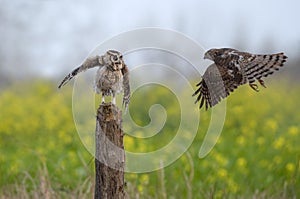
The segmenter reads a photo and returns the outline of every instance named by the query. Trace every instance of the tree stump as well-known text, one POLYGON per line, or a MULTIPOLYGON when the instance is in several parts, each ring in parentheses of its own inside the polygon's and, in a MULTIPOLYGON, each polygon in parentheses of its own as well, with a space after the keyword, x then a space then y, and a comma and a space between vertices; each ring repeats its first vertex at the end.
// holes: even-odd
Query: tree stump
POLYGON ((110 103, 106 103, 100 105, 97 112, 97 116, 95 138, 96 143, 95 166, 96 173, 95 186, 95 190, 94 199, 121 199, 125 198, 124 183, 124 177, 125 155, 123 141, 122 118, 122 112, 119 108, 114 105, 110 103))

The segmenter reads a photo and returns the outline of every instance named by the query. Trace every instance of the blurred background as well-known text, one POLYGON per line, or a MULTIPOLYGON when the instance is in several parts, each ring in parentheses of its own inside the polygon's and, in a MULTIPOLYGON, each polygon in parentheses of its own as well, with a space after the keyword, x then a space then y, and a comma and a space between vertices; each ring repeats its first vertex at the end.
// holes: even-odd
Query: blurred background
MULTIPOLYGON (((143 2, 130 0, 125 2, 115 1, 91 1, 87 3, 79 1, 33 0, 28 1, 22 0, 13 2, 6 0, 1 0, 0 16, 1 22, 0 33, 2 42, 0 48, 1 63, 0 68, 2 82, 15 79, 19 80, 34 76, 50 78, 56 78, 61 77, 71 69, 81 63, 96 46, 113 36, 129 30, 144 27, 159 27, 179 31, 191 38, 207 49, 214 47, 232 47, 252 52, 261 53, 284 51, 289 57, 289 68, 300 59, 296 56, 300 53, 300 27, 298 21, 300 15, 298 11, 300 4, 297 0, 288 0, 283 2, 265 1, 256 0, 247 2, 238 2, 233 0, 225 1, 195 1, 189 0, 184 2, 171 0, 161 1, 156 0, 143 2)), ((293 68, 288 71, 297 70, 293 68)))
MULTIPOLYGON (((215 149, 207 158, 200 160, 197 156, 199 148, 209 121, 209 112, 202 112, 199 131, 195 143, 183 157, 165 170, 146 174, 127 174, 126 179, 128 183, 127 193, 134 198, 205 198, 209 197, 224 198, 240 196, 246 198, 253 197, 293 198, 300 197, 299 164, 300 150, 299 125, 300 117, 298 113, 300 96, 299 90, 300 38, 300 1, 294 0, 279 1, 267 0, 238 1, 196 0, 164 0, 140 1, 136 0, 118 1, 91 1, 21 0, 15 1, 1 0, 0 15, 0 145, 0 198, 59 198, 63 197, 88 198, 93 194, 93 164, 92 157, 82 145, 73 123, 71 102, 72 98, 72 83, 62 92, 58 92, 57 85, 64 76, 81 63, 99 44, 115 35, 134 29, 146 27, 156 27, 178 31, 193 39, 206 49, 214 47, 230 47, 254 53, 268 53, 285 52, 290 59, 282 70, 267 81, 268 88, 259 93, 254 92, 246 86, 229 98, 224 131, 215 149)), ((155 138, 151 141, 138 141, 130 137, 124 139, 128 150, 145 152, 163 145, 172 139, 172 132, 179 120, 178 115, 181 111, 173 107, 177 102, 173 100, 172 93, 164 88, 154 88, 155 97, 147 92, 136 94, 131 112, 137 123, 145 126, 149 121, 147 106, 156 103, 164 104, 172 120, 167 122, 164 131, 171 134, 155 138), (140 103, 140 97, 148 100, 140 103), (157 145, 161 140, 165 141, 157 145)), ((182 95, 189 98, 190 94, 183 90, 182 95)), ((175 40, 171 45, 177 45, 175 40)))

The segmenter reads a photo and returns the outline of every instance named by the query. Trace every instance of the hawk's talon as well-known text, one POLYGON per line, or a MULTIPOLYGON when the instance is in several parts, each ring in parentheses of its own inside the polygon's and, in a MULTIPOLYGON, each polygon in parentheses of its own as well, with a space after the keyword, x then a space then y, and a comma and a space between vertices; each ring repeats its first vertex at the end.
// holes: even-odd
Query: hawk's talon
POLYGON ((266 88, 266 87, 263 80, 262 79, 258 79, 258 81, 260 84, 261 85, 265 88, 266 88))
POLYGON ((257 92, 259 92, 258 85, 256 84, 250 84, 252 83, 249 84, 251 88, 257 92))

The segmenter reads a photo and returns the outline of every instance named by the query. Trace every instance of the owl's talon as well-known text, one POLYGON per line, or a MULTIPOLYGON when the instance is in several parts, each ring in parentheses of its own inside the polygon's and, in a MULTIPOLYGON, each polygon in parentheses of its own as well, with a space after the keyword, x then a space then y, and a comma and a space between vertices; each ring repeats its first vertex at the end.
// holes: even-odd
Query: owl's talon
POLYGON ((256 84, 249 84, 251 88, 257 92, 259 92, 258 85, 256 84))

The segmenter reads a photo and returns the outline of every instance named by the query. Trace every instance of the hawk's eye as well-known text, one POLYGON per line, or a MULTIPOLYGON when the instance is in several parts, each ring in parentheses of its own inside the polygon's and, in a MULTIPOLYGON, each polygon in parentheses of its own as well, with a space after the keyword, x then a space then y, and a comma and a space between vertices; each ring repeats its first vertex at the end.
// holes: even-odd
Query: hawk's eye
POLYGON ((214 54, 213 52, 213 57, 217 57, 221 56, 221 54, 217 52, 215 52, 214 54))

